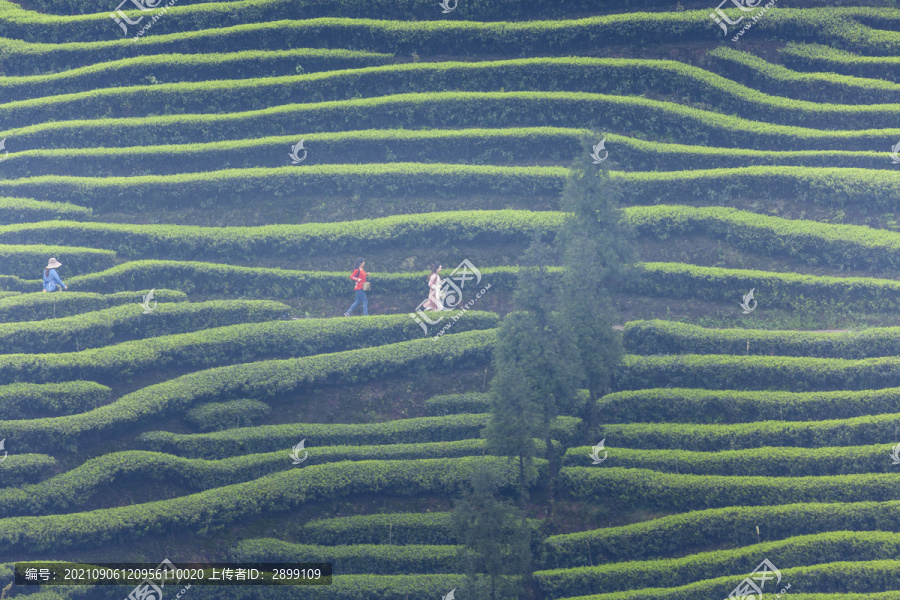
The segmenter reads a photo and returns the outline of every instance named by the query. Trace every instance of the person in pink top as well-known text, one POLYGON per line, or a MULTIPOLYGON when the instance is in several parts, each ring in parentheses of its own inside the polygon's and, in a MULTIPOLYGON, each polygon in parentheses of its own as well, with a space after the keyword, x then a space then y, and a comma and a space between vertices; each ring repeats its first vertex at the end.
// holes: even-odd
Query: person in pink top
POLYGON ((423 310, 432 310, 439 311, 444 310, 441 296, 443 283, 439 275, 443 265, 437 264, 431 266, 432 272, 429 278, 429 292, 427 300, 423 306, 423 310))
POLYGON ((356 291, 356 300, 343 315, 349 317, 354 309, 360 304, 362 304, 363 312, 363 316, 368 316, 367 305, 367 297, 363 287, 366 282, 367 274, 364 270, 365 260, 361 257, 357 259, 356 264, 350 278, 355 282, 354 290, 356 291))

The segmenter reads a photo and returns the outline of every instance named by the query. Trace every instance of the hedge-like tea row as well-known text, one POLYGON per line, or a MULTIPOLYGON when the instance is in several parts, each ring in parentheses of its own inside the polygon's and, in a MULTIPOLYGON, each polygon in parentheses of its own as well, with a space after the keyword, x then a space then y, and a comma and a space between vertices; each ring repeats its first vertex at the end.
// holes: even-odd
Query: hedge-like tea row
MULTIPOLYGON (((522 163, 567 165, 574 153, 580 151, 579 129, 550 127, 518 128, 499 129, 439 129, 417 130, 380 129, 359 131, 319 132, 301 135, 307 152, 303 165, 346 163, 349 157, 359 163, 400 162, 438 162, 464 164, 493 164, 509 166, 522 163), (516 147, 515 155, 509 152, 509 147, 516 147)), ((138 146, 119 148, 73 148, 64 153, 45 149, 25 150, 11 154, 4 164, 4 173, 11 179, 40 175, 131 176, 137 173, 169 174, 219 170, 225 165, 237 168, 278 167, 287 165, 289 150, 302 138, 296 134, 193 144, 138 146)), ((784 158, 787 164, 801 164, 872 168, 886 168, 881 153, 824 153, 810 152, 784 158)), ((636 149, 629 145, 636 141, 626 137, 608 135, 608 142, 615 140, 616 161, 632 166, 629 161, 639 161, 646 153, 657 159, 662 149, 647 143, 636 149)), ((746 159, 733 149, 722 149, 723 155, 716 166, 740 166, 748 162, 776 163, 778 159, 765 152, 756 152, 746 159)), ((698 168, 710 167, 696 153, 711 149, 686 146, 686 152, 661 153, 666 159, 698 168)))
POLYGON ((461 91, 486 92, 497 90, 558 92, 584 90, 637 96, 650 86, 656 93, 666 96, 677 94, 688 102, 701 103, 716 110, 748 119, 758 119, 762 112, 770 123, 825 129, 838 120, 845 129, 887 128, 896 125, 893 116, 900 107, 896 104, 868 105, 856 101, 849 104, 821 103, 770 95, 694 66, 675 61, 584 57, 540 57, 498 61, 417 63, 404 63, 344 70, 266 78, 234 79, 103 88, 82 92, 19 100, 0 105, 0 129, 26 126, 51 120, 68 120, 96 114, 108 118, 149 116, 165 105, 167 114, 240 112, 293 103, 299 98, 312 98, 317 101, 337 101, 358 96, 383 96, 413 92, 428 93, 450 89, 461 91))
MULTIPOLYGON (((239 200, 257 199, 269 202, 276 198, 297 208, 315 209, 320 198, 331 198, 336 205, 328 214, 345 214, 353 203, 346 194, 364 192, 372 197, 391 197, 383 209, 409 213, 413 207, 402 200, 421 195, 428 196, 430 210, 459 209, 460 198, 484 195, 498 196, 490 202, 480 199, 480 208, 510 207, 530 210, 544 205, 561 192, 568 169, 561 167, 524 167, 407 163, 355 165, 311 165, 304 167, 230 169, 201 173, 184 173, 174 175, 94 178, 51 175, 0 181, 0 192, 29 194, 39 198, 79 193, 84 203, 99 211, 130 210, 141 212, 187 206, 206 209, 215 198, 222 207, 221 197, 228 191, 234 205, 239 200)), ((892 206, 890 199, 900 193, 900 172, 882 170, 834 168, 828 170, 802 167, 758 166, 734 169, 626 173, 612 172, 633 204, 685 203, 738 198, 783 199, 827 205, 862 204, 872 210, 892 206)))
MULTIPOLYGON (((399 513, 364 515, 313 520, 303 525, 301 536, 304 543, 328 546, 337 546, 349 544, 370 544, 395 546, 414 545, 453 545, 459 541, 453 536, 452 512, 433 512, 431 513, 399 513)), ((542 537, 541 532, 542 520, 528 519, 533 543, 540 543, 542 537)))
MULTIPOLYGON (((536 229, 552 237, 564 217, 557 211, 473 210, 412 214, 333 223, 313 223, 294 225, 266 225, 255 227, 207 227, 151 224, 143 225, 65 221, 56 221, 0 226, 0 242, 7 244, 45 244, 58 239, 73 245, 88 245, 113 251, 121 258, 188 260, 199 255, 224 261, 241 261, 250 258, 288 257, 378 251, 388 247, 436 247, 454 244, 486 246, 496 243, 498 236, 530 238, 536 229)), ((622 215, 640 234, 655 237, 702 235, 722 239, 740 248, 759 254, 788 254, 802 260, 815 259, 835 266, 844 265, 858 269, 891 269, 900 267, 900 233, 863 226, 819 223, 814 221, 779 218, 726 207, 705 207, 658 205, 626 207, 622 215)))
MULTIPOLYGON (((262 514, 293 509, 305 503, 359 494, 387 494, 407 496, 454 493, 466 485, 479 464, 491 464, 500 472, 501 489, 512 489, 517 478, 517 466, 504 457, 465 457, 450 459, 432 459, 413 461, 376 461, 346 462, 311 466, 266 476, 250 482, 231 485, 173 499, 81 513, 35 517, 13 517, 0 519, 0 549, 7 552, 36 552, 77 546, 83 549, 136 540, 169 530, 176 523, 185 534, 196 534, 201 530, 242 522, 262 514)), ((546 475, 546 461, 537 460, 526 476, 531 483, 546 475)))
POLYGON ((832 73, 805 73, 794 71, 782 65, 771 63, 755 55, 722 45, 708 52, 706 64, 725 77, 773 95, 826 103, 857 105, 886 104, 900 102, 900 86, 885 80, 883 73, 872 79, 865 79, 832 73))
MULTIPOLYGON (((440 54, 451 48, 462 54, 512 55, 557 53, 567 55, 577 54, 592 44, 635 43, 636 39, 666 39, 671 43, 715 35, 706 11, 670 13, 656 12, 611 15, 572 20, 532 21, 510 24, 503 22, 495 23, 432 21, 443 17, 437 9, 404 9, 405 16, 421 11, 429 21, 388 21, 382 3, 353 12, 355 18, 345 18, 346 11, 335 17, 311 18, 305 5, 282 0, 249 10, 240 4, 201 4, 167 9, 168 17, 155 22, 152 35, 133 41, 141 25, 130 27, 126 35, 103 13, 82 16, 77 19, 32 13, 10 3, 3 8, 4 18, 0 25, 0 36, 33 43, 9 44, 20 63, 19 72, 38 72, 38 60, 55 65, 60 61, 39 46, 71 41, 118 40, 113 43, 94 42, 61 54, 74 61, 76 57, 84 64, 99 62, 100 47, 107 51, 107 58, 181 51, 214 52, 224 47, 235 50, 251 48, 326 47, 328 40, 341 39, 341 46, 408 55, 412 50, 424 55, 440 54), (273 31, 283 37, 276 42, 266 39, 273 31), (291 18, 304 20, 284 22, 278 20, 291 18), (367 15, 371 20, 357 19, 367 15)), ((509 3, 503 3, 493 20, 501 20, 509 3)), ((141 11, 125 11, 136 20, 141 11)), ((592 11, 597 8, 584 0, 578 0, 578 4, 587 3, 592 11)))
MULTIPOLYGON (((39 197, 78 193, 84 203, 99 211, 135 210, 142 213, 191 206, 196 209, 209 208, 214 200, 217 207, 226 208, 225 198, 231 198, 234 205, 252 198, 269 201, 278 197, 285 206, 312 208, 316 207, 314 197, 332 197, 337 210, 349 211, 354 202, 343 192, 350 194, 364 190, 373 196, 411 198, 419 195, 438 196, 431 203, 440 208, 459 208, 457 196, 491 194, 498 196, 487 208, 499 208, 509 203, 509 196, 518 197, 515 208, 532 208, 541 198, 546 202, 560 192, 568 169, 561 167, 507 167, 472 165, 392 163, 360 165, 312 165, 301 168, 293 166, 273 168, 229 169, 211 172, 156 176, 140 176, 124 178, 95 178, 60 176, 43 176, 14 180, 0 180, 0 192, 25 193, 39 197)), ((870 185, 878 187, 873 179, 870 185)), ((411 212, 401 209, 396 212, 411 212)))
POLYGON ((871 358, 858 360, 772 356, 686 355, 654 356, 626 355, 615 376, 617 389, 621 390, 665 387, 675 387, 727 389, 781 389, 794 391, 875 389, 900 386, 900 357, 871 358))
MULTIPOLYGON (((442 443, 478 438, 490 415, 483 413, 402 419, 381 423, 341 424, 296 423, 242 428, 203 434, 177 434, 161 431, 152 431, 141 434, 137 440, 147 449, 186 457, 214 459, 250 453, 272 452, 278 449, 291 447, 302 439, 307 439, 307 447, 340 445, 369 446, 374 458, 380 456, 384 444, 425 444, 438 439, 442 443)), ((559 417, 550 430, 553 437, 566 443, 573 439, 582 421, 574 417, 559 417)), ((483 451, 483 446, 473 449, 483 451)))
MULTIPOLYGON (((0 322, 43 321, 97 311, 128 304, 140 304, 149 290, 138 292, 118 292, 107 294, 77 292, 71 286, 69 291, 49 293, 35 292, 0 298, 0 322)), ((187 302, 187 296, 184 292, 164 289, 154 289, 154 299, 159 304, 164 303, 187 302)), ((31 287, 27 292, 33 292, 35 287, 31 287)), ((38 291, 43 286, 38 285, 38 291)), ((66 277, 67 283, 70 278, 66 277)))
MULTIPOLYGON (((897 269, 900 265, 900 233, 865 226, 821 223, 815 221, 774 217, 726 207, 703 207, 658 205, 626 208, 623 213, 639 233, 654 237, 702 235, 724 240, 744 250, 763 255, 784 255, 815 264, 826 264, 833 268, 847 267, 859 270, 897 269)), ((23 227, 30 231, 29 226, 10 226, 10 231, 19 231, 18 227, 23 227)), ((79 238, 72 238, 74 243, 81 243, 79 238)))
POLYGON ((90 410, 107 403, 110 395, 110 388, 91 381, 71 381, 64 383, 32 384, 28 383, 18 383, 0 386, 0 420, 21 419, 31 419, 43 417, 69 415, 90 410))
POLYGON ((206 403, 186 411, 185 418, 201 431, 221 430, 236 427, 250 426, 268 416, 272 408, 267 404, 253 399, 241 399, 224 402, 206 403))
POLYGON ((450 545, 458 543, 452 532, 452 514, 448 512, 433 512, 431 513, 398 513, 365 515, 313 520, 303 524, 301 538, 305 543, 331 546, 351 544, 384 544, 396 546, 411 545, 450 545))
MULTIPOLYGON (((898 473, 891 456, 894 443, 864 446, 838 446, 822 448, 770 447, 713 452, 699 452, 676 449, 656 450, 607 447, 608 457, 603 463, 604 468, 615 467, 630 469, 648 469, 659 472, 699 475, 738 476, 749 474, 772 477, 799 477, 877 473, 898 473)), ((563 464, 570 467, 590 467, 592 446, 569 448, 564 457, 563 464)))
POLYGON ((466 413, 484 413, 489 412, 490 408, 489 393, 470 392, 472 393, 452 394, 435 396, 430 398, 425 401, 424 407, 427 414, 433 416, 466 413))
POLYGON ((6 491, 6 488, 14 489, 27 484, 34 484, 51 476, 57 467, 56 459, 52 456, 40 454, 16 454, 14 444, 10 443, 5 445, 8 454, 6 458, 0 465, 0 494, 6 491))
POLYGON ((207 227, 157 224, 139 225, 66 221, 0 226, 0 242, 7 244, 43 243, 51 238, 72 243, 90 243, 91 247, 112 250, 126 258, 182 260, 202 255, 208 260, 245 261, 249 258, 265 258, 269 264, 274 257, 290 258, 295 265, 305 256, 314 256, 367 253, 400 246, 404 248, 489 245, 516 235, 528 240, 536 230, 552 234, 562 221, 562 213, 506 210, 488 211, 474 210, 400 215, 334 223, 313 223, 294 225, 266 225, 255 227, 207 227))
MULTIPOLYGON (((400 162, 438 162, 464 164, 568 164, 572 155, 580 150, 578 129, 559 127, 510 127, 501 129, 478 129, 378 130, 323 132, 302 135, 308 152, 304 165, 345 163, 350 155, 357 163, 400 162), (509 153, 509 147, 517 147, 514 154, 509 153)), ((285 166, 286 153, 300 138, 296 135, 276 136, 192 144, 138 146, 119 148, 73 148, 64 153, 45 149, 26 150, 12 154, 4 163, 4 173, 11 179, 40 175, 131 176, 137 173, 170 174, 218 170, 225 164, 238 168, 285 166)), ((856 152, 839 150, 773 151, 686 145, 648 141, 607 133, 606 146, 618 166, 629 171, 662 171, 741 167, 755 165, 858 168, 884 170, 894 168, 883 151, 856 152)))
POLYGON ((145 55, 96 63, 59 72, 36 75, 0 78, 0 93, 7 98, 23 99, 72 93, 114 86, 125 86, 194 81, 256 78, 262 76, 275 77, 305 73, 367 67, 389 63, 394 59, 391 55, 338 49, 296 48, 288 50, 227 52, 195 54, 169 54, 145 55))
POLYGON ((600 426, 598 433, 594 434, 597 440, 607 438, 609 446, 658 449, 674 448, 699 451, 719 451, 770 446, 828 447, 839 445, 852 446, 890 443, 895 445, 897 436, 896 423, 899 413, 892 413, 836 420, 785 422, 773 420, 754 423, 705 425, 681 424, 610 424, 600 426))
MULTIPOLYGON (((173 366, 199 369, 279 357, 297 357, 393 343, 422 338, 422 329, 407 315, 373 316, 364 320, 308 319, 228 326, 190 333, 126 342, 112 346, 73 353, 33 355, 6 355, 0 365, 0 380, 13 381, 48 382, 63 380, 88 379, 113 384, 145 371, 161 371, 173 366)), ((499 318, 496 314, 469 311, 461 315, 451 331, 455 333, 476 329, 489 329, 497 326, 499 318)))
MULTIPOLYGON (((802 600, 822 600, 829 599, 856 600, 878 598, 884 600, 892 600, 900 594, 895 572, 900 568, 900 561, 883 559, 870 561, 835 562, 810 566, 778 569, 783 580, 778 585, 774 579, 767 582, 766 592, 776 595, 785 595, 798 589, 808 593, 790 595, 802 600), (879 593, 893 589, 893 593, 879 593), (832 594, 836 591, 847 594, 832 594)), ((735 573, 671 588, 654 585, 650 588, 604 594, 580 595, 577 600, 693 600, 700 598, 715 598, 727 594, 742 582, 750 573, 735 573)), ((568 595, 565 600, 576 600, 568 595)))
MULTIPOLYGON (((410 375, 415 372, 449 368, 464 368, 482 364, 489 359, 495 335, 493 330, 456 333, 437 339, 422 339, 357 350, 320 354, 341 338, 343 348, 376 343, 376 336, 366 337, 358 324, 350 323, 345 327, 335 326, 339 334, 323 339, 306 339, 307 348, 315 348, 316 356, 233 365, 191 373, 140 389, 120 397, 113 403, 78 415, 25 421, 0 421, 0 429, 24 449, 72 446, 87 439, 106 434, 112 429, 146 422, 150 419, 206 402, 237 397, 253 397, 264 400, 301 387, 317 384, 364 381, 395 375, 410 375), (346 341, 351 335, 355 342, 346 341)), ((384 337, 400 337, 409 330, 405 323, 384 329, 384 337)), ((148 341, 141 341, 142 348, 149 347, 148 341)), ((45 361, 34 361, 38 366, 45 361)), ((185 366, 182 360, 177 366, 185 366)))
POLYGON ((49 219, 66 219, 89 218, 92 213, 91 209, 65 202, 44 201, 22 198, 0 198, 0 222, 5 224, 34 222, 49 219))
POLYGON ((870 130, 826 130, 771 124, 651 99, 578 92, 436 92, 287 105, 240 113, 176 115, 49 122, 9 130, 0 134, 8 137, 9 152, 39 148, 100 146, 109 147, 151 146, 161 144, 192 144, 274 136, 302 136, 304 131, 314 132, 371 129, 422 129, 533 127, 545 126, 566 127, 590 122, 603 112, 607 128, 626 133, 633 132, 665 142, 763 150, 889 151, 884 141, 897 137, 900 129, 870 130))
MULTIPOLYGON (((159 280, 194 294, 208 294, 251 297, 295 299, 299 296, 341 298, 341 305, 352 291, 348 272, 307 271, 269 268, 232 266, 227 264, 180 261, 140 260, 121 264, 105 271, 70 278, 67 283, 80 289, 102 291, 126 288, 149 289, 159 280)), ((368 280, 372 286, 371 294, 418 297, 426 287, 428 271, 414 273, 370 273, 368 280)), ((511 289, 515 283, 517 267, 498 267, 479 269, 483 279, 470 281, 469 285, 486 287, 489 282, 492 287, 511 289)), ((40 283, 15 279, 14 287, 27 290, 40 283)), ((411 303, 409 310, 414 313, 416 305, 411 303)))
POLYGON ((689 513, 662 517, 634 524, 553 536, 547 539, 544 546, 545 568, 556 568, 595 565, 613 562, 680 556, 713 548, 750 546, 758 543, 755 527, 759 526, 762 540, 779 540, 795 536, 834 531, 869 531, 875 529, 900 533, 900 501, 887 502, 819 503, 764 506, 734 507, 693 511, 689 513))
POLYGON ((900 56, 863 56, 821 44, 789 42, 779 50, 779 56, 782 63, 791 68, 803 71, 820 71, 896 82, 900 82, 900 56))
MULTIPOLYGON (((461 8, 464 18, 484 18, 501 23, 460 22, 414 4, 398 6, 402 13, 399 21, 387 21, 384 4, 364 5, 359 11, 341 6, 336 17, 311 19, 307 5, 283 0, 255 5, 252 10, 232 3, 175 6, 166 10, 171 16, 155 22, 152 35, 133 40, 141 26, 131 26, 125 34, 111 23, 106 13, 85 15, 77 19, 33 13, 8 2, 0 29, 2 37, 48 44, 63 42, 119 39, 118 43, 94 43, 78 49, 82 64, 100 61, 94 58, 101 48, 107 51, 107 58, 147 53, 183 52, 188 45, 195 52, 214 52, 226 47, 236 50, 249 48, 326 47, 329 40, 341 39, 342 46, 403 54, 441 55, 449 47, 461 54, 513 55, 580 54, 588 47, 634 45, 645 46, 648 42, 676 44, 697 39, 709 40, 721 35, 717 26, 708 18, 709 9, 674 12, 653 11, 589 17, 577 20, 532 21, 510 23, 510 3, 473 2, 471 6, 490 7, 489 11, 461 8), (356 17, 368 16, 373 21, 342 18, 350 9, 356 17), (422 21, 401 20, 421 11, 422 21), (270 39, 275 25, 282 38, 275 42, 270 39), (124 47, 129 44, 138 47, 130 53, 124 47), (286 23, 278 19, 305 19, 286 23)), ((835 43, 892 55, 899 42, 889 36, 868 34, 853 18, 892 23, 891 10, 865 7, 812 11, 781 8, 768 14, 756 27, 766 34, 789 39, 808 38, 812 32, 835 43)), ((8 45, 25 55, 14 54, 28 73, 37 70, 41 58, 45 65, 58 62, 40 51, 40 45, 19 42, 8 45)), ((597 10, 594 4, 579 0, 571 10, 586 6, 591 13, 597 10)), ((734 19, 743 14, 733 8, 727 11, 734 19)), ((127 11, 134 18, 141 16, 140 10, 127 11)), ((548 13, 559 18, 558 8, 548 13)))
POLYGON ((270 321, 283 317, 292 310, 287 304, 264 300, 221 300, 196 303, 153 303, 149 314, 137 303, 124 305, 89 313, 49 320, 0 324, 0 354, 17 353, 49 353, 68 352, 111 345, 131 340, 142 340, 152 337, 171 335, 230 325, 270 321))
POLYGON ((331 563, 335 573, 348 574, 379 573, 384 575, 420 573, 452 573, 457 566, 457 556, 462 547, 453 545, 417 545, 413 546, 371 545, 316 546, 295 544, 272 538, 241 540, 232 551, 235 562, 331 563))
POLYGON ((689 324, 660 320, 627 322, 623 334, 623 341, 628 351, 633 354, 703 354, 768 355, 854 359, 895 356, 900 355, 900 328, 896 327, 867 329, 860 331, 833 333, 781 330, 760 330, 736 328, 728 329, 710 329, 689 324))
POLYGON ((30 246, 14 245, 0 245, 0 274, 32 279, 35 275, 42 276, 48 258, 52 255, 65 265, 66 269, 62 274, 73 273, 86 273, 110 268, 116 264, 116 256, 114 252, 86 247, 73 247, 53 245, 34 245, 30 246))
POLYGON ((0 489, 0 517, 68 512, 80 508, 101 490, 121 479, 128 481, 137 478, 155 484, 164 482, 176 485, 187 491, 200 491, 248 481, 277 472, 317 465, 346 461, 389 460, 414 460, 479 456, 484 455, 484 441, 479 439, 465 439, 459 441, 426 443, 394 444, 379 446, 308 446, 300 458, 306 457, 298 468, 293 465, 292 448, 296 442, 286 442, 277 452, 245 454, 220 460, 191 459, 156 452, 138 451, 113 452, 91 459, 75 468, 35 485, 9 489, 0 489))
MULTIPOLYGON (((631 283, 629 291, 637 294, 669 298, 694 298, 710 301, 725 301, 737 311, 743 294, 748 290, 755 289, 754 297, 760 309, 773 308, 809 309, 813 307, 870 312, 894 312, 900 305, 900 283, 894 280, 869 277, 844 277, 820 276, 752 270, 703 267, 681 263, 644 263, 640 265, 642 276, 631 283)), ((114 270, 124 268, 118 265, 114 270)))
MULTIPOLYGON (((577 500, 615 503, 631 507, 645 507, 670 511, 686 511, 729 506, 754 506, 809 502, 883 501, 900 500, 900 473, 855 474, 808 477, 728 476, 661 473, 654 470, 613 467, 598 468, 589 467, 566 467, 560 470, 561 488, 577 500)), ((886 448, 883 461, 888 462, 890 457, 886 448)))
POLYGON ((894 413, 900 410, 900 388, 853 391, 810 392, 709 390, 707 389, 667 388, 617 392, 605 395, 598 402, 598 409, 605 423, 654 423, 670 422, 718 424, 725 423, 747 423, 770 420, 791 421, 808 421, 853 418, 862 415, 894 413))
POLYGON ((538 571, 534 573, 535 580, 545 599, 650 588, 667 588, 689 584, 700 580, 721 577, 726 573, 733 575, 748 575, 758 567, 762 557, 766 557, 777 567, 789 566, 793 567, 813 565, 841 560, 851 556, 857 561, 871 561, 897 555, 900 550, 900 536, 895 533, 876 531, 839 531, 790 538, 734 549, 706 552, 682 558, 607 564, 590 567, 538 571))

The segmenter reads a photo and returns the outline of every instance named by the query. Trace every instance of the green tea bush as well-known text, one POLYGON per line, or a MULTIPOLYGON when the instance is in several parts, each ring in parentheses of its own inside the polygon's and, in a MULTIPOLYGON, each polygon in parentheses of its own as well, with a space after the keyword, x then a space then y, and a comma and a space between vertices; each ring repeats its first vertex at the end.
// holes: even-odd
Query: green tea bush
POLYGON ((63 383, 34 384, 30 383, 18 383, 0 386, 0 420, 22 419, 32 419, 50 416, 69 415, 94 409, 106 403, 110 396, 110 388, 91 381, 72 381, 63 383))
POLYGON ((185 418, 201 431, 221 430, 236 427, 250 426, 268 416, 272 408, 267 404, 257 400, 247 399, 240 399, 227 402, 215 403, 205 403, 187 411, 185 418))

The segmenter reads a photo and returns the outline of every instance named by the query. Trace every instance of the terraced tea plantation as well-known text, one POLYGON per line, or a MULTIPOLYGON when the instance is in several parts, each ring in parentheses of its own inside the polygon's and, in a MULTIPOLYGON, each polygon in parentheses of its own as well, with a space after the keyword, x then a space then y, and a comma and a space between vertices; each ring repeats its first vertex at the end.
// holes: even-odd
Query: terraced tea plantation
MULTIPOLYGON (((0 599, 171 599, 472 600, 477 599, 718 600, 724 598, 818 600, 900 600, 900 10, 891 1, 706 0, 234 0, 0 0, 0 599), (633 232, 637 256, 624 279, 609 286, 624 352, 600 394, 584 384, 548 422, 548 435, 527 465, 488 443, 504 327, 522 309, 533 237, 555 244, 541 259, 547 281, 565 281, 567 267, 557 234, 571 216, 560 203, 567 186, 594 180, 620 192, 621 222, 633 232), (331 563, 331 585, 166 585, 161 594, 132 592, 133 585, 14 585, 16 562, 159 563, 331 563), (461 533, 459 514, 477 498, 477 476, 493 472, 496 506, 520 510, 525 542, 518 553, 480 548, 461 533), (448 313, 423 312, 432 262, 443 264, 448 313), (343 316, 356 297, 350 274, 359 256, 368 275, 368 315, 343 316), (42 275, 51 256, 67 289, 44 294, 42 275)), ((484 516, 473 536, 504 539, 498 522, 484 516)), ((586 281, 607 264, 581 264, 586 281)), ((581 353, 584 365, 613 359, 581 353)))

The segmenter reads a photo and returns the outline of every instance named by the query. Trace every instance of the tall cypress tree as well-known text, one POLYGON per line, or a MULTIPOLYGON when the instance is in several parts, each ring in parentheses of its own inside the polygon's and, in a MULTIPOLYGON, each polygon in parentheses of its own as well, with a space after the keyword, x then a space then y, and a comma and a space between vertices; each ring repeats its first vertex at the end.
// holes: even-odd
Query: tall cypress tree
POLYGON ((592 140, 586 136, 582 141, 583 152, 573 161, 560 201, 560 209, 567 214, 556 240, 565 267, 561 280, 559 299, 560 310, 577 345, 587 388, 593 402, 609 388, 614 367, 621 359, 623 351, 620 334, 611 328, 619 319, 610 295, 634 274, 627 267, 637 261, 633 228, 623 220, 620 207, 624 198, 623 190, 610 176, 605 164, 594 165, 589 155, 592 140))
POLYGON ((474 473, 471 480, 471 490, 467 491, 460 500, 454 502, 453 519, 453 530, 458 543, 464 546, 459 555, 462 571, 467 575, 469 592, 466 597, 485 597, 494 600, 498 597, 521 597, 525 589, 524 584, 531 572, 531 531, 523 512, 512 504, 498 499, 500 475, 490 466, 482 465, 474 473), (480 581, 485 575, 487 579, 486 593, 479 593, 480 581))
POLYGON ((551 462, 551 477, 557 473, 551 441, 551 427, 559 413, 566 410, 575 400, 580 363, 576 347, 563 319, 552 310, 556 297, 556 290, 548 266, 553 261, 550 247, 543 243, 539 231, 523 256, 513 297, 517 312, 506 315, 499 331, 494 353, 495 376, 491 383, 491 397, 492 415, 485 431, 491 453, 518 457, 520 464, 520 501, 523 508, 525 500, 524 473, 534 452, 531 440, 535 438, 544 440, 548 458, 551 462))

